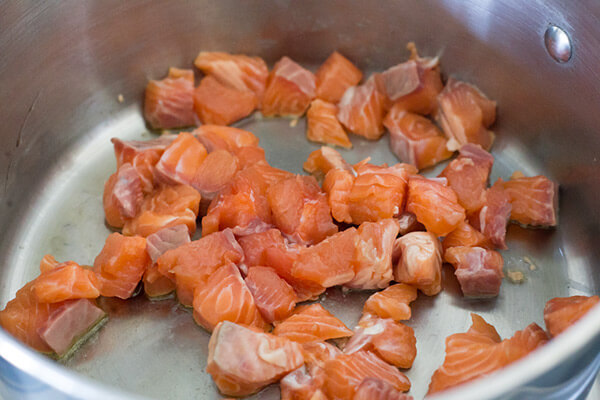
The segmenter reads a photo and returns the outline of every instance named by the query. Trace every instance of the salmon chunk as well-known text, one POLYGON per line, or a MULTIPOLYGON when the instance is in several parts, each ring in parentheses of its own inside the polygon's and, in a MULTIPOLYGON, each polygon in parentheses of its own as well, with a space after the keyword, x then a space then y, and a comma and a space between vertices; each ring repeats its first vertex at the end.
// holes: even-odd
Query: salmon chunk
POLYGON ((338 319, 320 305, 320 304, 316 303, 308 306, 298 306, 292 315, 280 322, 275 324, 273 332, 276 336, 284 337, 296 342, 302 343, 316 341, 321 341, 351 336, 354 333, 349 329, 338 319))
POLYGON ((338 103, 347 89, 358 84, 362 78, 362 72, 349 60, 335 50, 319 68, 316 73, 316 97, 330 103, 338 103))
POLYGON ((551 227, 557 225, 558 221, 558 185, 546 177, 541 176, 515 178, 508 181, 499 180, 498 184, 502 186, 508 195, 512 206, 510 219, 521 224, 529 226, 551 227))
POLYGON ((201 122, 205 124, 225 125, 229 125, 251 114, 256 108, 258 104, 258 99, 254 93, 250 91, 242 91, 228 87, 222 84, 216 79, 211 76, 207 76, 201 80, 200 84, 194 91, 194 108, 201 122))
POLYGON ((266 116, 275 116, 277 115, 298 117, 304 114, 310 103, 315 97, 316 84, 314 74, 300 66, 288 57, 282 57, 275 65, 268 78, 267 85, 262 104, 262 113, 266 116))
POLYGON ((312 101, 307 113, 307 139, 314 142, 335 145, 345 148, 352 148, 352 144, 349 139, 347 134, 337 118, 337 114, 338 110, 336 105, 319 99, 316 99, 312 101))
POLYGON ((424 293, 429 296, 435 295, 441 291, 441 282, 442 248, 439 240, 434 234, 427 232, 411 232, 397 239, 397 241, 401 255, 397 265, 394 270, 395 280, 416 287, 424 293))
POLYGON ((581 318, 591 309, 600 302, 599 296, 572 296, 563 298, 555 298, 548 301, 544 309, 544 319, 547 330, 551 337, 555 337, 564 331, 581 318))
POLYGON ((374 79, 369 79, 364 85, 348 87, 338 104, 338 112, 337 116, 342 125, 351 132, 370 140, 377 140, 384 134, 383 120, 385 111, 384 106, 385 97, 377 90, 374 79))
POLYGON ((498 252, 478 247, 472 247, 457 246, 448 249, 445 253, 445 260, 455 267, 455 274, 459 282, 464 295, 468 297, 493 297, 498 295, 502 280, 503 274, 502 270, 503 266, 503 258, 498 252))
POLYGON ((373 314, 381 318, 389 318, 395 321, 408 320, 411 318, 411 312, 410 303, 417 299, 417 288, 403 283, 399 283, 390 286, 387 288, 370 296, 365 303, 362 313, 369 314, 373 314))
POLYGON ((168 75, 164 80, 150 80, 146 87, 144 103, 144 117, 153 129, 166 129, 183 127, 196 125, 196 117, 194 111, 194 101, 193 97, 194 89, 194 75, 192 70, 183 70, 175 68, 170 68, 168 75))

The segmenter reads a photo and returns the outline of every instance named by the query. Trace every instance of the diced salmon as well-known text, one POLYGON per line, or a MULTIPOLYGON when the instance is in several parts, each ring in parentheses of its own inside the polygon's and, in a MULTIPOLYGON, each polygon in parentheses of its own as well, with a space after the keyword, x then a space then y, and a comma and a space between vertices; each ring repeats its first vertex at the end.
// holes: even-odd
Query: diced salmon
POLYGON ((420 83, 419 69, 417 61, 411 59, 411 60, 401 63, 389 68, 383 72, 375 75, 379 90, 385 95, 390 105, 391 103, 403 97, 412 93, 420 87, 421 81, 420 83))
POLYGON ((341 154, 333 148, 325 146, 323 146, 319 149, 312 152, 302 166, 304 170, 316 176, 325 176, 331 169, 340 169, 352 172, 353 170, 352 166, 344 160, 341 154))
POLYGON ((303 366, 286 375, 280 382, 281 400, 313 400, 316 392, 320 390, 319 386, 315 380, 307 370, 305 366, 303 366))
POLYGON ((296 342, 302 343, 314 341, 321 341, 351 336, 354 333, 349 329, 338 319, 320 305, 320 304, 316 303, 311 305, 298 306, 292 315, 280 322, 276 323, 273 332, 275 335, 289 339, 296 342))
POLYGON ((290 372, 302 366, 304 361, 300 345, 284 338, 261 332, 227 321, 218 325, 213 332, 209 344, 209 351, 206 370, 212 377, 221 393, 230 396, 244 396, 252 394, 272 383, 277 381, 290 372))
POLYGON ((334 359, 330 360, 325 363, 325 373, 327 377, 324 388, 325 393, 331 400, 337 400, 352 399, 359 386, 365 378, 376 378, 388 383, 397 390, 402 391, 408 391, 411 385, 407 377, 396 368, 379 359, 376 355, 366 351, 360 351, 355 353, 341 355, 334 359))
POLYGON ((273 215, 273 223, 292 241, 303 244, 315 244, 338 231, 337 226, 333 224, 325 193, 321 191, 315 178, 311 176, 295 176, 271 185, 267 192, 267 199, 273 215))
POLYGON ((168 295, 173 292, 176 288, 174 280, 158 271, 158 265, 154 263, 149 267, 146 270, 143 276, 144 292, 150 299, 160 298, 168 295))
POLYGON ((418 221, 416 217, 413 213, 405 211, 396 218, 398 222, 400 228, 399 233, 400 235, 404 235, 411 232, 418 231, 422 231, 426 228, 420 223, 418 221))
POLYGON ((220 52, 200 52, 194 61, 194 65, 205 74, 213 77, 222 84, 239 91, 249 90, 253 92, 259 100, 262 99, 268 75, 268 69, 266 64, 260 57, 251 57, 244 55, 237 55, 220 52))
POLYGON ((386 219, 376 222, 365 222, 358 227, 358 239, 352 263, 355 274, 354 278, 349 282, 344 285, 350 288, 364 290, 385 288, 393 278, 392 253, 395 240, 398 234, 399 228, 398 223, 393 219, 386 219))
POLYGON ((372 352, 384 361, 399 368, 411 368, 417 353, 415 333, 413 329, 403 324, 390 319, 384 319, 370 315, 365 315, 361 319, 353 335, 344 348, 344 354, 352 354, 362 350, 372 352))
POLYGON ((424 293, 429 296, 435 295, 441 291, 441 279, 442 251, 441 245, 439 240, 434 234, 427 232, 413 232, 396 239, 401 253, 400 259, 394 270, 395 280, 416 287, 424 293))
POLYGON ((352 400, 413 400, 413 397, 400 392, 390 384, 377 378, 369 377, 363 380, 357 389, 352 400))
POLYGON ((216 150, 208 154, 208 155, 198 169, 194 181, 193 187, 200 192, 202 199, 211 200, 216 196, 218 192, 227 186, 239 170, 239 163, 236 156, 226 150, 216 150))
POLYGON ((314 74, 293 61, 288 57, 283 56, 274 66, 268 77, 267 84, 262 103, 262 113, 266 116, 301 116, 307 109, 310 103, 315 97, 316 84, 314 74))
POLYGON ((38 301, 42 303, 58 303, 66 300, 81 299, 94 299, 101 295, 99 289, 100 284, 93 271, 87 268, 82 267, 73 262, 68 262, 41 273, 36 279, 32 289, 38 301))
POLYGON ((207 124, 209 125, 203 125, 195 129, 192 133, 204 146, 209 153, 218 150, 226 150, 231 152, 238 148, 249 146, 258 146, 259 140, 255 135, 248 131, 241 129, 232 127, 207 124))
POLYGON ((160 80, 150 80, 146 87, 144 105, 144 117, 153 129, 168 129, 196 125, 196 118, 193 107, 194 105, 193 95, 194 89, 194 76, 192 70, 182 70, 175 68, 170 68, 167 78, 160 80))
POLYGON ((506 229, 511 213, 512 208, 509 196, 500 184, 495 184, 485 192, 485 200, 481 208, 471 219, 474 225, 496 248, 503 249, 507 249, 505 241, 506 233, 506 229))
POLYGON ((283 279, 278 275, 273 268, 256 266, 249 268, 245 281, 247 286, 254 298, 257 307, 265 321, 269 323, 283 319, 290 315, 295 307, 297 298, 293 288, 283 279))
POLYGON ((471 213, 480 210, 485 200, 485 194, 494 160, 492 156, 478 145, 474 144, 467 144, 461 147, 459 156, 448 164, 439 176, 444 177, 448 180, 448 185, 454 190, 458 197, 459 204, 464 207, 467 212, 471 213))
POLYGON ((228 87, 222 84, 216 79, 211 76, 206 76, 201 81, 199 85, 194 91, 194 108, 201 122, 205 124, 225 125, 229 125, 251 114, 257 107, 258 103, 258 99, 254 93, 250 91, 242 91, 228 87))
POLYGON ((509 180, 505 182, 501 180, 497 181, 504 189, 509 196, 512 205, 511 216, 512 220, 524 225, 547 227, 556 226, 558 222, 558 185, 546 177, 540 175, 533 177, 523 177, 509 180))
POLYGON ((487 129, 496 119, 496 102, 490 100, 477 88, 473 85, 450 78, 443 90, 438 96, 438 111, 437 118, 439 123, 449 140, 449 148, 453 151, 468 143, 478 144, 488 151, 494 141, 494 134, 487 129))
MULTIPOLYGON (((42 258, 40 262, 40 272, 42 275, 45 271, 46 272, 50 271, 60 266, 65 263, 59 263, 55 258, 55 257, 50 254, 45 254, 42 258)), ((70 263, 77 264, 72 261, 67 261, 66 263, 70 263)))
POLYGON ((350 210, 349 197, 354 184, 354 176, 348 170, 335 168, 328 171, 323 182, 323 189, 327 196, 328 203, 333 217, 336 221, 350 223, 352 222, 352 217, 350 214, 350 210))
POLYGON ((450 248, 460 246, 475 247, 492 248, 490 241, 480 232, 464 220, 457 228, 447 235, 442 242, 442 246, 444 253, 444 260, 445 258, 445 252, 450 248))
POLYGON ((390 133, 390 146, 395 155, 401 160, 410 164, 414 165, 419 169, 427 168, 451 157, 452 153, 446 148, 447 140, 436 126, 428 119, 417 114, 409 113, 404 110, 394 106, 389 112, 384 120, 384 125, 390 133))
POLYGON ((493 297, 498 295, 502 280, 503 274, 502 270, 503 266, 503 259, 499 252, 478 247, 472 247, 458 246, 447 249, 445 253, 445 260, 455 267, 455 274, 460 284, 464 296, 471 297, 493 297))
POLYGON ((415 287, 400 283, 391 286, 370 296, 365 303, 363 310, 365 314, 371 313, 381 318, 390 318, 396 321, 407 320, 411 318, 411 309, 409 304, 417 299, 417 290, 415 287))
POLYGON ((377 90, 374 78, 370 78, 365 84, 358 86, 353 86, 347 89, 338 104, 338 112, 337 117, 343 126, 351 132, 370 140, 376 140, 380 138, 384 132, 383 121, 385 111, 384 107, 385 97, 377 90))
POLYGON ((458 202, 457 194, 449 187, 435 180, 416 177, 411 177, 408 183, 408 193, 406 207, 406 211, 414 213, 418 221, 424 225, 428 231, 438 236, 444 236, 456 229, 465 219, 465 210, 458 202))
POLYGON ((238 268, 232 262, 219 267, 202 283, 195 287, 193 297, 193 315, 196 322, 210 332, 214 329, 219 322, 227 321, 256 327, 263 330, 267 325, 257 307, 253 296, 242 277, 238 268))
POLYGON ((317 369, 322 370, 326 362, 337 357, 343 353, 335 346, 325 341, 311 341, 302 343, 302 349, 306 365, 310 373, 314 376, 317 369))
POLYGON ((144 197, 142 181, 136 169, 130 163, 125 163, 119 167, 118 171, 109 177, 104 187, 103 200, 103 205, 107 222, 112 226, 119 228, 124 226, 126 220, 135 217, 138 213, 144 197))
POLYGON ((146 251, 146 239, 137 236, 131 237, 124 236, 118 233, 113 233, 107 237, 104 247, 94 260, 93 269, 99 283, 100 295, 107 297, 117 297, 123 299, 131 297, 146 270, 150 266, 151 261, 146 251))
POLYGON ((546 343, 547 339, 546 333, 536 324, 532 324, 521 331, 517 331, 512 338, 501 341, 496 331, 479 316, 472 314, 473 326, 465 333, 453 334, 446 338, 446 356, 441 367, 434 372, 429 388, 428 394, 436 393, 475 379, 479 377, 486 376, 527 355, 542 345, 546 343))
POLYGON ((166 149, 156 165, 156 172, 159 179, 166 183, 171 184, 179 183, 193 186, 194 185, 197 172, 207 155, 207 151, 204 147, 194 136, 187 132, 181 132, 178 136, 166 149))
POLYGON ((138 235, 146 237, 162 229, 178 225, 185 224, 190 234, 194 232, 196 228, 196 218, 198 214, 201 196, 192 186, 181 185, 158 187, 154 192, 146 196, 142 204, 141 209, 136 217, 126 222, 123 228, 123 234, 129 236, 134 235, 138 235))
POLYGON ((129 163, 135 166, 135 161, 138 156, 150 153, 160 158, 165 149, 177 138, 177 135, 171 134, 164 134, 155 139, 139 141, 135 140, 131 140, 125 141, 118 138, 112 138, 111 141, 113 144, 115 155, 117 162, 117 168, 126 163, 129 163))
POLYGON ((349 139, 347 134, 337 118, 337 106, 319 99, 315 99, 311 103, 307 113, 307 139, 314 142, 335 145, 346 148, 352 148, 352 144, 349 139))
POLYGON ((352 62, 335 50, 319 68, 316 73, 316 97, 331 103, 338 103, 347 89, 358 84, 362 78, 363 74, 352 62))
POLYGON ((581 318, 597 304, 600 302, 599 296, 572 296, 563 298, 553 298, 546 303, 544 310, 544 319, 546 327, 550 337, 555 337, 563 332, 581 318))
POLYGON ((230 263, 240 263, 244 255, 242 249, 236 240, 231 230, 226 230, 212 234, 165 252, 157 261, 158 271, 165 276, 174 277, 176 284, 178 300, 185 306, 191 306, 193 301, 194 289, 205 284, 207 280, 220 266, 230 263))
POLYGON ((355 274, 352 263, 359 236, 356 228, 350 228, 331 236, 319 243, 301 250, 298 258, 294 263, 292 269, 292 277, 313 282, 323 287, 330 287, 350 282, 354 278, 355 274))
POLYGON ((244 147, 233 148, 235 149, 231 152, 236 156, 238 160, 239 169, 242 170, 257 164, 261 163, 266 165, 265 151, 261 147, 255 146, 242 146, 244 147))

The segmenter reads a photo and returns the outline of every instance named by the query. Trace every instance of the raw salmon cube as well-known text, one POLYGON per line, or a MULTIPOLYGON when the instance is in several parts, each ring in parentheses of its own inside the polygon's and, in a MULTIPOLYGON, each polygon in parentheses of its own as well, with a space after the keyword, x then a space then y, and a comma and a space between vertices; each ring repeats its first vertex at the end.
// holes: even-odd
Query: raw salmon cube
POLYGON ((352 166, 344 160, 340 153, 331 147, 323 146, 319 149, 312 152, 302 166, 304 170, 316 176, 325 176, 331 169, 340 169, 352 172, 353 170, 352 166))
POLYGON ((135 164, 135 160, 137 156, 150 152, 156 154, 159 158, 167 147, 178 137, 178 135, 170 134, 164 134, 155 139, 142 141, 132 140, 125 141, 118 138, 112 138, 111 141, 113 144, 115 155, 117 162, 117 168, 126 163, 135 164))
POLYGON ((194 91, 194 108, 201 122, 205 124, 229 125, 249 115, 256 109, 258 102, 256 95, 252 92, 248 91, 241 91, 227 87, 211 76, 207 76, 201 80, 200 84, 194 91))
POLYGON ((503 266, 503 259, 499 252, 478 247, 474 247, 457 246, 448 249, 445 253, 445 260, 455 267, 455 274, 460 284, 464 296, 469 297, 493 297, 498 295, 502 280, 503 274, 502 270, 503 266))
POLYGON ((420 86, 420 80, 418 64, 416 60, 411 60, 391 67, 381 73, 376 75, 376 78, 380 91, 384 94, 391 104, 395 101, 417 90, 420 86))
POLYGON ((169 184, 173 184, 177 183, 189 185, 194 185, 197 172, 207 155, 207 152, 203 145, 192 135, 186 132, 182 132, 178 136, 166 149, 156 165, 156 172, 162 181, 169 184))
POLYGON ((413 400, 413 397, 400 392, 390 384, 377 378, 371 377, 367 377, 360 383, 352 400, 413 400))
POLYGON ((470 213, 480 210, 485 200, 485 194, 494 160, 492 156, 478 145, 474 144, 466 144, 459 149, 460 155, 449 163, 439 176, 444 177, 448 180, 448 185, 454 190, 458 197, 459 204, 464 207, 467 212, 470 213))
POLYGON ((358 86, 353 86, 347 89, 338 104, 338 111, 337 118, 346 129, 353 133, 364 137, 370 140, 377 140, 384 134, 383 120, 385 111, 384 107, 385 98, 377 89, 374 78, 370 78, 365 84, 358 86))
POLYGON ((395 155, 402 161, 414 165, 419 169, 427 168, 451 157, 452 153, 446 148, 447 140, 439 129, 428 119, 417 114, 407 112, 395 105, 388 113, 384 120, 384 125, 390 133, 390 146, 395 155))
POLYGON ((510 217, 512 208, 509 196, 500 184, 496 184, 485 192, 485 201, 480 209, 471 219, 474 225, 496 248, 503 249, 507 249, 505 241, 506 231, 506 227, 510 217))
POLYGON ((130 237, 124 236, 118 233, 113 233, 107 237, 105 244, 103 248, 94 261, 93 268, 99 283, 100 295, 107 297, 117 297, 123 299, 131 297, 141 279, 145 271, 150 266, 151 261, 146 251, 146 240, 141 237, 130 237))
POLYGON ((581 318, 593 307, 600 302, 599 296, 572 296, 563 298, 553 298, 546 303, 544 310, 544 319, 547 330, 551 337, 555 337, 564 331, 581 318))
POLYGON ((263 97, 262 110, 263 115, 268 116, 294 116, 299 117, 306 111, 311 101, 314 99, 316 86, 314 74, 293 61, 287 57, 282 57, 275 65, 269 76, 266 89, 263 97))
POLYGON ((510 198, 512 206, 511 215, 512 220, 524 225, 547 227, 556 226, 558 222, 558 185, 546 177, 540 176, 511 179, 505 182, 499 179, 498 184, 502 186, 510 198))
POLYGON ((445 258, 445 253, 449 248, 458 246, 475 247, 482 247, 488 249, 492 249, 492 245, 488 239, 480 232, 468 223, 469 222, 464 221, 453 231, 444 238, 442 242, 442 246, 444 253, 444 260, 445 258))
POLYGON ((437 117, 439 123, 449 140, 449 149, 455 150, 468 143, 478 144, 488 151, 494 141, 494 134, 487 129, 496 119, 496 102, 489 100, 476 86, 450 78, 443 90, 438 96, 439 107, 437 117))
POLYGON ((182 224, 186 225, 191 235, 196 230, 196 218, 198 214, 201 197, 199 193, 190 186, 184 185, 158 187, 154 192, 144 198, 140 211, 136 217, 130 220, 127 220, 123 228, 123 234, 128 236, 137 235, 146 237, 162 229, 182 224))
POLYGON ((257 266, 249 268, 247 276, 245 280, 247 286, 254 298, 256 305, 264 319, 269 323, 278 320, 282 320, 291 314, 296 304, 296 295, 292 287, 286 281, 279 277, 274 269, 266 267, 257 266))
POLYGON ((350 282, 354 278, 355 274, 352 262, 359 237, 356 228, 351 228, 331 236, 319 243, 301 250, 298 258, 294 263, 292 270, 292 276, 296 278, 313 282, 323 287, 330 287, 350 282))
POLYGON ((325 309, 320 304, 316 303, 308 306, 298 306, 292 315, 280 322, 276 323, 273 332, 275 335, 289 339, 296 342, 303 343, 315 341, 321 341, 351 336, 353 333, 344 324, 325 309))
POLYGON ((314 142, 329 144, 347 148, 352 148, 352 144, 349 139, 348 136, 337 118, 337 108, 334 104, 318 99, 312 101, 307 113, 307 139, 314 142))
POLYGON ((239 163, 236 156, 226 150, 216 150, 208 154, 208 155, 198 169, 195 177, 193 187, 200 192, 202 199, 211 200, 223 189, 229 184, 239 169, 239 163))
POLYGON ((354 183, 354 176, 348 170, 335 168, 328 171, 323 182, 323 189, 327 196, 328 203, 333 217, 336 221, 350 223, 352 222, 352 217, 350 214, 350 206, 349 199, 354 183))
POLYGON ((257 307, 253 296, 242 277, 238 268, 232 262, 219 267, 209 276, 205 282, 195 286, 193 297, 194 320, 207 330, 211 332, 219 322, 230 321, 235 323, 254 326, 262 330, 267 325, 263 319, 257 307))
POLYGON ((321 372, 324 366, 327 361, 333 359, 342 354, 342 353, 336 346, 324 341, 311 341, 302 343, 302 349, 306 365, 313 378, 321 372))
POLYGON ((267 197, 275 225, 293 242, 304 244, 315 244, 338 231, 337 226, 333 224, 326 196, 320 189, 315 178, 311 176, 296 176, 271 185, 267 192, 267 197))
POLYGON ((319 385, 316 383, 314 378, 308 372, 304 365, 288 374, 280 381, 281 400, 297 400, 304 399, 313 400, 316 391, 320 391, 319 385))
POLYGON ((413 232, 396 239, 401 253, 400 259, 394 270, 395 281, 405 283, 414 286, 429 296, 435 295, 441 291, 441 281, 442 249, 439 240, 434 234, 427 232, 413 232))
POLYGON ((400 235, 404 235, 411 232, 418 231, 424 231, 425 227, 420 223, 418 221, 416 217, 413 213, 405 211, 396 218, 398 222, 400 228, 399 233, 400 235))
POLYGON ((385 288, 393 278, 392 255, 395 240, 398 234, 399 228, 398 223, 393 219, 385 219, 377 222, 365 222, 359 226, 358 231, 359 238, 357 244, 353 260, 353 264, 355 275, 351 281, 345 284, 346 287, 364 290, 385 288))
POLYGON ((167 251, 173 249, 190 242, 189 230, 185 224, 181 224, 170 227, 167 227, 160 230, 147 237, 146 240, 147 251, 153 263, 155 263, 159 257, 167 251))
POLYGON ((357 85, 363 77, 362 72, 350 61, 335 50, 319 68, 316 73, 316 97, 327 102, 334 103, 339 102, 346 90, 350 87, 357 85))
POLYGON ((194 111, 194 76, 192 70, 180 70, 176 68, 170 68, 167 78, 160 80, 150 80, 146 88, 144 104, 144 117, 153 129, 168 129, 196 125, 196 117, 194 111))
POLYGON ((418 221, 424 225, 428 231, 438 236, 444 236, 456 229, 465 219, 465 210, 458 202, 457 194, 449 187, 435 180, 418 177, 411 177, 408 183, 408 193, 406 207, 406 211, 414 213, 418 221))
POLYGON ((413 329, 403 324, 390 319, 384 319, 370 315, 367 315, 362 317, 353 335, 344 348, 344 354, 352 354, 362 350, 372 352, 384 361, 399 368, 410 368, 412 365, 417 354, 416 341, 413 329))
POLYGON ((283 338, 261 332, 227 321, 218 325, 211 336, 206 370, 212 377, 221 393, 228 396, 244 396, 252 394, 272 383, 277 381, 290 372, 300 367, 304 362, 300 345, 283 338))
POLYGON ((158 269, 158 264, 152 264, 145 272, 143 277, 144 291, 147 297, 152 299, 165 298, 173 292, 176 288, 174 280, 170 277, 162 274, 158 269))
POLYGON ((196 128, 192 133, 204 146, 209 153, 218 150, 226 150, 231 152, 238 148, 249 146, 258 146, 259 140, 255 135, 248 131, 238 128, 216 125, 207 124, 196 128))
POLYGON ((119 167, 118 171, 110 176, 104 185, 103 202, 103 206, 107 223, 113 227, 120 228, 125 224, 125 221, 134 217, 138 214, 144 196, 141 179, 135 168, 130 163, 125 163, 119 167))
POLYGON ((417 298, 417 290, 415 287, 400 283, 391 286, 370 296, 364 304, 363 313, 367 314, 371 313, 381 318, 390 318, 395 321, 408 320, 411 316, 411 309, 409 304, 417 298))
POLYGON ((194 61, 194 65, 205 74, 213 77, 222 84, 239 91, 250 91, 254 93, 259 100, 262 99, 268 75, 268 69, 266 64, 260 57, 251 57, 244 55, 237 55, 220 52, 200 52, 194 61))
POLYGON ((87 268, 82 267, 73 262, 68 262, 42 273, 36 279, 32 289, 38 301, 42 303, 58 303, 66 300, 85 299, 93 299, 100 296, 99 288, 100 284, 93 271, 87 268))

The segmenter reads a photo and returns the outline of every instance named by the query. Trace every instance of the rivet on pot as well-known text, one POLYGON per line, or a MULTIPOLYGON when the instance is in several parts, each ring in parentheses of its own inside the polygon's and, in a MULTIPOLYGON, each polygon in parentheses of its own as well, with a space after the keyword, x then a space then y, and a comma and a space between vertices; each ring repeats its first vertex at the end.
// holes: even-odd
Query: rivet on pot
POLYGON ((570 60, 572 53, 572 44, 570 39, 566 32, 561 28, 551 24, 547 29, 544 36, 545 45, 548 52, 553 59, 560 63, 564 63, 570 60))

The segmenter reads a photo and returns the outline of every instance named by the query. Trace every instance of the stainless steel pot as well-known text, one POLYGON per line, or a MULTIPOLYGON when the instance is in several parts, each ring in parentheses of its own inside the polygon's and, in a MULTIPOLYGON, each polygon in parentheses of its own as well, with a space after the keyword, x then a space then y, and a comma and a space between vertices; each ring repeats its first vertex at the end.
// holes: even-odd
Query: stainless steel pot
MULTIPOLYGON (((0 308, 12 297, 17 289, 36 275, 38 261, 44 253, 91 264, 109 230, 104 225, 101 204, 102 184, 114 168, 110 137, 149 138, 139 112, 146 79, 163 77, 168 66, 189 66, 199 49, 258 54, 271 63, 284 54, 306 65, 317 66, 334 48, 356 61, 363 70, 382 69, 406 59, 405 42, 415 41, 423 55, 441 55, 443 72, 474 83, 499 103, 494 179, 519 169, 528 174, 545 173, 561 183, 560 229, 553 231, 530 231, 510 226, 506 268, 524 271, 527 280, 519 285, 505 282, 498 300, 469 302, 462 299, 451 274, 446 274, 444 293, 434 298, 420 298, 413 311, 420 355, 410 372, 416 398, 423 397, 432 371, 442 362, 445 336, 467 329, 469 310, 482 314, 506 336, 533 321, 542 323, 542 307, 549 297, 600 293, 598 234, 600 230, 600 134, 600 69, 600 2, 589 0, 572 4, 556 0, 519 2, 514 0, 276 1, 246 0, 150 2, 141 0, 55 1, 34 2, 13 0, 0 3, 0 109, 2 154, 0 158, 0 223, 4 230, 0 244, 0 308), (523 260, 533 260, 537 268, 531 271, 523 260)), ((216 392, 204 370, 208 335, 193 324, 190 314, 169 301, 152 303, 140 298, 125 302, 105 301, 112 320, 63 367, 30 351, 0 330, 0 395, 8 398, 109 399, 135 398, 131 393, 158 398, 217 398, 216 392)), ((438 399, 584 399, 600 367, 600 307, 573 328, 531 356, 499 373, 442 395, 438 399)), ((299 172, 301 163, 315 146, 305 142, 302 124, 292 129, 286 121, 249 119, 241 123, 260 136, 271 164, 299 172)), ((344 295, 335 289, 324 298, 325 305, 350 325, 355 323, 365 294, 344 295)), ((376 162, 395 162, 384 141, 376 144, 355 140, 355 150, 347 156, 353 160, 372 153, 376 162)), ((275 387, 257 396, 264 399, 277 396, 275 387)))

